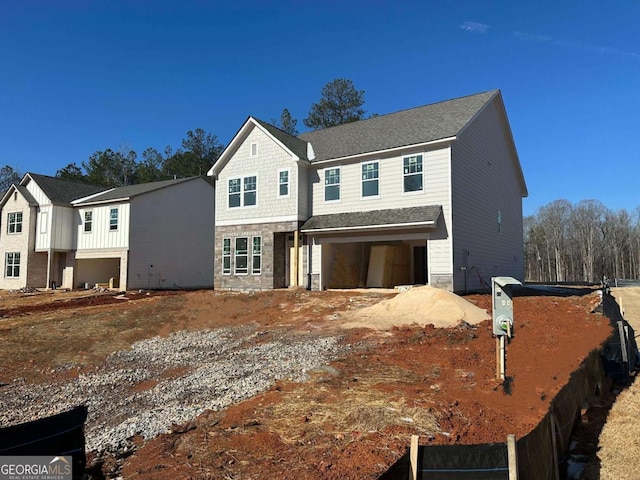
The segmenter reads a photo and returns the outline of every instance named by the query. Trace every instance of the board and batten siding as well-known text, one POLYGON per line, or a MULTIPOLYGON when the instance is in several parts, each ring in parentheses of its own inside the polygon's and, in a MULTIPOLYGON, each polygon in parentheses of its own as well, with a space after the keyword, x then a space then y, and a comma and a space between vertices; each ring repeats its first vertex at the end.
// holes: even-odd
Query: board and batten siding
POLYGON ((299 179, 300 170, 304 173, 304 168, 299 167, 291 155, 262 130, 258 127, 254 127, 221 171, 216 182, 216 222, 220 225, 230 225, 246 223, 263 223, 293 221, 301 220, 298 203, 299 179), (242 179, 249 176, 257 176, 256 206, 229 207, 229 180, 237 178, 242 179), (284 197, 278 196, 278 172, 286 168, 289 172, 289 195, 284 197), (252 157, 251 152, 252 144, 257 144, 257 154, 252 157))
POLYGON ((452 246, 449 227, 451 223, 450 192, 450 149, 448 145, 444 147, 418 150, 412 149, 390 155, 368 156, 340 164, 327 163, 318 166, 312 174, 313 200, 313 215, 318 215, 362 211, 368 211, 431 205, 442 205, 443 213, 436 231, 424 235, 428 240, 427 252, 430 281, 432 276, 439 282, 447 282, 452 274, 452 262, 451 258, 452 246), (403 180, 403 158, 417 153, 423 156, 423 191, 404 193, 403 180), (379 195, 375 197, 362 197, 362 164, 372 161, 379 161, 379 195), (340 166, 340 200, 327 202, 324 199, 324 177, 326 169, 340 166))
POLYGON ((519 176, 519 164, 511 145, 509 128, 500 101, 496 98, 482 110, 476 118, 462 133, 452 147, 452 194, 453 216, 452 232, 454 251, 454 289, 462 292, 465 288, 465 275, 461 267, 465 266, 465 255, 468 275, 466 289, 470 291, 482 288, 477 275, 470 270, 476 268, 487 284, 492 276, 511 276, 522 281, 524 276, 522 203, 523 189, 519 176), (501 226, 497 225, 500 214, 501 226))
POLYGON ((77 250, 116 249, 127 249, 129 245, 130 205, 126 202, 90 205, 83 206, 76 208, 76 216, 75 220, 77 236, 77 250), (110 229, 110 212, 112 208, 118 208, 118 227, 115 231, 110 229), (85 232, 83 219, 86 211, 92 211, 92 228, 91 232, 85 232))
POLYGON ((59 250, 65 250, 70 251, 76 248, 77 215, 74 208, 54 205, 46 205, 40 207, 37 217, 36 241, 35 246, 36 251, 59 250))
POLYGON ((38 205, 42 206, 51 204, 52 202, 40 187, 34 180, 30 180, 26 185, 26 188, 36 201, 38 205))
POLYGON ((214 249, 214 188, 205 178, 198 178, 131 198, 131 216, 127 288, 200 288, 213 287, 214 249))

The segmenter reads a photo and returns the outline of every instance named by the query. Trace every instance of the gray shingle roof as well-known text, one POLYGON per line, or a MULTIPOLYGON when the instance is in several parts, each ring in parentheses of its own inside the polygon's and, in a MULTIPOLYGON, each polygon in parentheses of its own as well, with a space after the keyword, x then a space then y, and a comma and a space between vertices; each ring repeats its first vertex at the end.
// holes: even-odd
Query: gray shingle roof
POLYGON ((307 159, 307 142, 297 137, 291 135, 270 124, 253 117, 252 118, 283 144, 292 152, 301 159, 307 159))
POLYGON ((36 206, 38 205, 37 201, 27 189, 26 187, 20 185, 16 185, 16 188, 20 193, 27 201, 31 206, 36 206))
POLYGON ((55 204, 69 204, 72 200, 97 193, 105 190, 105 187, 88 184, 69 180, 32 173, 28 173, 29 176, 36 182, 51 201, 55 204))
POLYGON ((139 184, 114 188, 98 195, 93 196, 85 200, 75 203, 75 205, 91 204, 93 203, 106 202, 119 199, 130 198, 139 195, 171 186, 198 178, 202 178, 209 182, 211 181, 205 177, 187 177, 189 178, 176 179, 153 182, 139 184))
POLYGON ((313 161, 320 161, 433 141, 456 136, 487 102, 500 91, 494 90, 478 94, 445 101, 329 128, 301 134, 299 138, 312 144, 316 157, 313 161))
POLYGON ((332 230, 339 229, 354 229, 359 227, 366 228, 385 227, 389 228, 400 225, 407 224, 435 224, 442 211, 442 207, 438 205, 424 206, 368 211, 320 215, 313 216, 305 222, 301 228, 302 231, 332 230))

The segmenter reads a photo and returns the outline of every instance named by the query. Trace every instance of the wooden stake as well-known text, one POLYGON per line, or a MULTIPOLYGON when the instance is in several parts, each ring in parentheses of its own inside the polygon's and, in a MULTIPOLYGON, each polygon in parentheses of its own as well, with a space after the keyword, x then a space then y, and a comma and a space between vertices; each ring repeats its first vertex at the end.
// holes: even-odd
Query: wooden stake
POLYGON ((500 340, 499 336, 496 336, 496 379, 500 380, 500 363, 501 365, 500 356, 500 340))
POLYGON ((517 480, 518 478, 517 455, 517 451, 515 437, 512 433, 507 438, 508 461, 509 469, 509 480, 517 480))
POLYGON ((409 480, 417 480, 418 476, 417 468, 418 460, 418 456, 419 444, 418 446, 419 439, 419 435, 411 435, 410 458, 410 471, 409 480))
POLYGON ((505 380, 506 376, 505 359, 506 355, 505 346, 505 336, 501 334, 500 339, 500 378, 501 380, 505 380))
MULTIPOLYGON (((550 416, 551 427, 552 445, 553 462, 555 474, 555 479, 560 480, 559 468, 559 464, 557 450, 557 427, 555 415, 551 412, 550 416)), ((551 406, 551 411, 553 410, 553 403, 551 406)))

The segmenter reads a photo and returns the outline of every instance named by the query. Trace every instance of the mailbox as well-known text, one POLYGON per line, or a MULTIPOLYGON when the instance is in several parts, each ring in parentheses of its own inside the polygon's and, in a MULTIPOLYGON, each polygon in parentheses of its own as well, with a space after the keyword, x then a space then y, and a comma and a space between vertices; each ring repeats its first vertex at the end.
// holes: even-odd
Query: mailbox
POLYGON ((522 285, 521 282, 511 277, 492 277, 492 298, 493 320, 493 334, 499 336, 504 336, 506 335, 513 336, 513 294, 512 289, 513 285, 522 285))

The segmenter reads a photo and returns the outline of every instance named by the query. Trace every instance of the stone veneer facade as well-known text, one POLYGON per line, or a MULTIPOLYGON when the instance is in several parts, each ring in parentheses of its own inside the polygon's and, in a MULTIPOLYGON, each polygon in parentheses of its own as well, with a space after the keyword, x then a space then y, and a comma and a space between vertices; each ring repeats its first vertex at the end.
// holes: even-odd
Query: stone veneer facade
POLYGON ((225 290, 266 290, 287 287, 287 276, 289 272, 285 271, 286 257, 287 236, 300 228, 302 222, 281 222, 275 223, 249 224, 226 226, 216 226, 215 236, 214 267, 214 288, 225 290), (262 237, 262 262, 260 275, 251 273, 239 275, 234 274, 235 254, 235 238, 246 236, 249 240, 249 270, 251 266, 251 237, 262 237), (223 238, 230 238, 232 243, 231 260, 231 274, 222 274, 223 250, 223 238))

